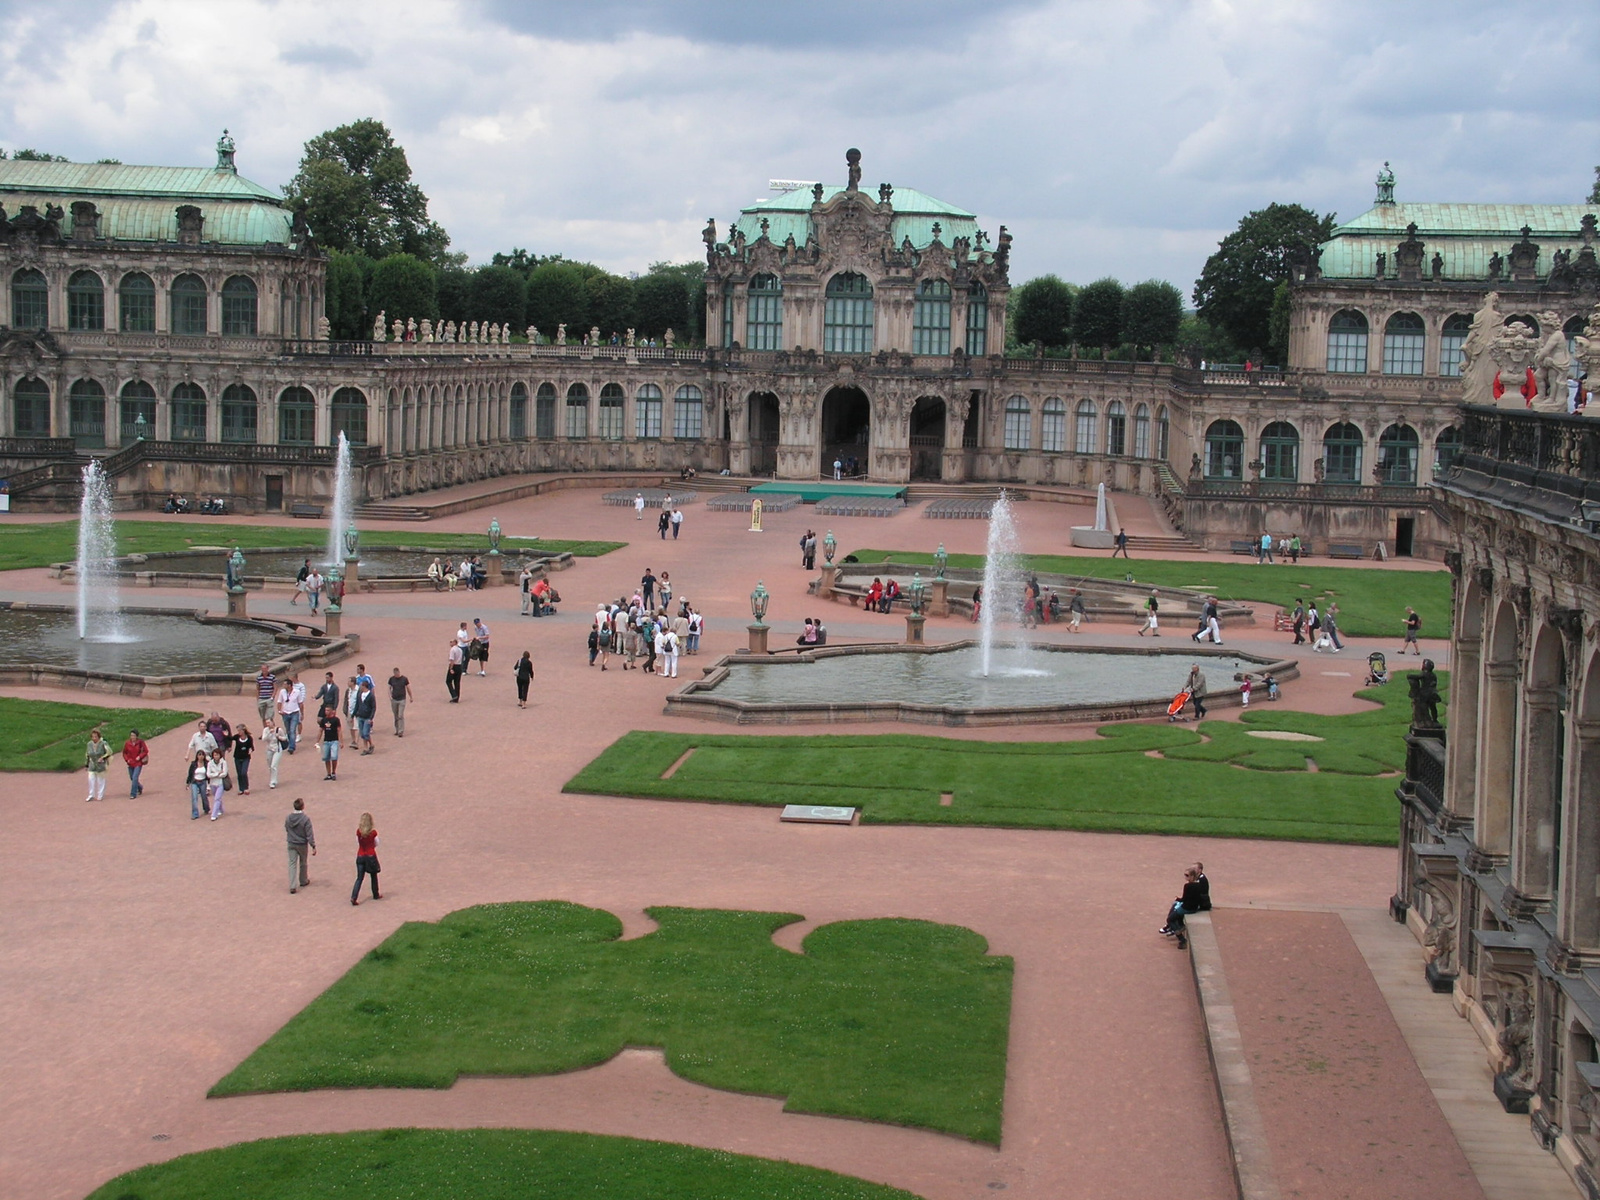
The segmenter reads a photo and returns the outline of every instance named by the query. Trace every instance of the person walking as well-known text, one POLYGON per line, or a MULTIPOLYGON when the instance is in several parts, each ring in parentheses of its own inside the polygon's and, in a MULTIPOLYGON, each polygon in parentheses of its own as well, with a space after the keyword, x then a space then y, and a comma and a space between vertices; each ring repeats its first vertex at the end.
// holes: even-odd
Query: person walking
POLYGON ((105 796, 107 766, 111 751, 110 746, 104 739, 99 728, 95 727, 91 732, 87 746, 85 759, 88 787, 86 801, 103 800, 105 796))
POLYGON ((458 703, 460 696, 460 680, 464 670, 464 652, 459 640, 450 639, 445 680, 450 703, 458 703))
POLYGON ((486 677, 486 667, 489 660, 490 642, 490 630, 480 618, 473 621, 473 642, 475 646, 475 652, 474 656, 480 664, 479 677, 486 677))
POLYGON ((324 681, 319 687, 315 695, 315 708, 319 710, 325 707, 330 707, 336 712, 340 711, 342 695, 331 671, 325 673, 324 681))
POLYGON ((209 811, 209 800, 207 792, 207 768, 211 753, 198 749, 191 758, 186 773, 186 779, 191 799, 191 820, 199 819, 203 809, 209 811))
POLYGON ((664 614, 669 611, 673 593, 669 571, 664 570, 661 574, 658 584, 658 603, 659 611, 664 614))
POLYGON ((1320 653, 1321 649, 1320 642, 1320 636, 1322 621, 1314 600, 1307 607, 1307 624, 1308 636, 1314 651, 1320 653))
POLYGON ((1143 606, 1146 614, 1145 623, 1138 632, 1142 638, 1148 631, 1152 636, 1160 637, 1158 620, 1159 602, 1157 590, 1152 589, 1143 606))
POLYGON ((1068 607, 1069 611, 1069 631, 1076 633, 1081 631, 1081 627, 1086 616, 1085 604, 1080 589, 1073 588, 1068 607))
POLYGON ((214 821, 224 814, 223 796, 228 782, 227 767, 222 748, 218 747, 212 753, 206 763, 205 774, 210 806, 210 819, 214 821))
POLYGON ((666 538, 671 522, 671 512, 664 506, 662 511, 659 515, 658 522, 658 533, 663 542, 666 538))
POLYGON ((1204 720, 1206 713, 1206 708, 1204 702, 1207 688, 1206 679, 1199 665, 1195 663, 1192 667, 1184 687, 1190 693, 1190 701, 1194 708, 1196 720, 1204 720))
POLYGON ((312 857, 316 854, 316 845, 312 823, 305 811, 305 801, 297 797, 293 802, 291 813, 286 818, 284 824, 286 835, 290 894, 295 894, 299 888, 309 886, 308 861, 307 849, 312 857))
POLYGON ((325 707, 321 710, 317 723, 320 736, 321 756, 325 771, 325 781, 336 781, 337 767, 341 741, 342 725, 336 710, 325 707))
POLYGON ((365 811, 360 816, 356 833, 358 843, 356 861, 357 874, 351 896, 352 907, 358 905, 360 889, 364 879, 371 877, 371 896, 373 900, 381 899, 378 877, 381 870, 377 856, 378 835, 371 814, 365 811))
POLYGON ((643 512, 645 508, 645 500, 641 492, 637 492, 633 501, 633 505, 636 515, 636 520, 642 520, 643 512))
POLYGON ((680 652, 680 645, 679 636, 673 628, 667 627, 662 637, 665 671, 666 676, 673 678, 677 678, 680 652))
POLYGON ((284 747, 284 741, 281 731, 274 721, 269 720, 263 727, 260 739, 262 749, 266 757, 269 773, 269 789, 275 789, 278 785, 278 771, 284 747))
POLYGON ((305 559, 296 576, 294 593, 291 597, 291 606, 295 606, 300 595, 306 593, 306 582, 311 573, 310 559, 305 559))
POLYGON ((295 751, 298 732, 302 718, 305 695, 304 687, 294 675, 288 675, 278 688, 277 705, 284 733, 286 751, 292 756, 295 751))
POLYGON ((671 518, 671 523, 673 540, 678 540, 681 530, 684 518, 681 508, 675 508, 672 513, 671 518))
POLYGON ((1301 553, 1302 548, 1301 539, 1297 533, 1291 539, 1289 545, 1289 554, 1292 563, 1297 564, 1301 553))
POLYGON ((1330 603, 1323 617, 1323 630, 1330 642, 1334 653, 1341 652, 1344 647, 1338 635, 1337 622, 1338 607, 1336 603, 1330 603))
POLYGON ((529 689, 534 673, 534 669, 530 651, 525 649, 515 666, 515 676, 519 708, 526 708, 529 689))
POLYGON ((235 730, 232 749, 239 795, 248 795, 250 791, 249 769, 256 743, 245 724, 241 723, 235 730))
POLYGON ((276 677, 272 672, 269 664, 263 663, 260 668, 256 680, 258 692, 258 714, 261 725, 265 725, 273 716, 275 711, 276 677))
POLYGON ((815 531, 808 531, 805 537, 803 545, 803 566, 805 570, 809 571, 814 569, 817 541, 815 531))
POLYGON ((1408 646, 1413 654, 1420 656, 1420 650, 1418 642, 1418 635, 1421 623, 1420 617, 1411 606, 1407 606, 1404 621, 1404 641, 1399 654, 1405 654, 1408 646))
POLYGON ((520 615, 525 616, 530 615, 532 574, 531 566, 524 562, 518 577, 519 588, 521 595, 521 606, 520 615))
POLYGON ((311 615, 318 615, 321 593, 325 579, 316 568, 312 567, 310 573, 306 578, 305 584, 311 615))
POLYGON ((142 793, 141 773, 149 760, 148 746, 137 729, 131 729, 122 749, 122 756, 128 771, 130 786, 130 799, 137 799, 142 793))
POLYGON ((651 569, 647 567, 640 581, 640 591, 644 608, 648 611, 654 610, 653 598, 657 580, 651 569))
POLYGON ((362 743, 361 755, 366 756, 373 754, 372 730, 376 715, 376 695, 369 680, 363 679, 358 684, 353 713, 356 729, 362 743))
POLYGON ((348 680, 345 694, 344 707, 344 716, 351 741, 350 748, 356 751, 359 747, 357 725, 355 716, 356 704, 359 692, 358 677, 352 675, 348 680))
POLYGON ((843 463, 838 457, 833 461, 833 477, 836 482, 841 479, 843 463))
POLYGON ((1294 644, 1298 645, 1305 643, 1304 630, 1306 619, 1306 613, 1303 603, 1297 599, 1291 614, 1291 619, 1294 636, 1294 644))
POLYGON ((1260 551, 1258 557, 1258 566, 1262 563, 1274 563, 1273 550, 1273 541, 1269 532, 1263 532, 1260 538, 1260 551))
POLYGON ((1116 557, 1120 553, 1125 559, 1129 558, 1128 551, 1128 536, 1123 528, 1120 528, 1114 540, 1114 548, 1112 557, 1116 557))
POLYGON ((394 667, 387 683, 390 694, 391 711, 393 719, 395 737, 400 738, 404 737, 404 716, 406 707, 412 696, 408 677, 402 674, 399 667, 394 667))
POLYGON ((210 731, 206 721, 202 720, 198 724, 197 732, 192 735, 188 743, 187 753, 190 759, 198 752, 203 752, 209 757, 212 750, 216 749, 218 743, 210 731))

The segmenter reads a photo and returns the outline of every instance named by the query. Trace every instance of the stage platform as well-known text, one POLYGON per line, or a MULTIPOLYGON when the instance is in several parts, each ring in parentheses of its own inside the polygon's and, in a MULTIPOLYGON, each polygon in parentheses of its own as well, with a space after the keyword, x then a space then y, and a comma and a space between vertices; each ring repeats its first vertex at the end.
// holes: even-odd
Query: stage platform
POLYGON ((803 502, 813 503, 832 497, 905 499, 908 489, 907 485, 876 485, 829 481, 777 481, 761 483, 750 488, 751 493, 759 496, 782 495, 799 495, 803 502))

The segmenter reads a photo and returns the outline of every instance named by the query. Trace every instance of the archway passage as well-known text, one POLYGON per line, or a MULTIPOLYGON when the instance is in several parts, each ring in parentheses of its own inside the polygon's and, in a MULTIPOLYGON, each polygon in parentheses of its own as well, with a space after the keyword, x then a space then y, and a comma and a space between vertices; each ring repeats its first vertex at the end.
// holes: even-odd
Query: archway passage
POLYGON ((916 402, 910 419, 910 444, 912 453, 911 476, 913 480, 934 481, 941 480, 943 475, 943 452, 946 436, 946 403, 941 397, 921 397, 916 402))
POLYGON ((821 426, 823 475, 832 476, 834 461, 842 463, 841 473, 846 477, 868 474, 871 419, 870 404, 864 392, 855 387, 836 387, 828 392, 823 401, 821 426))
POLYGON ((778 400, 774 394, 767 392, 755 392, 750 395, 748 405, 748 430, 750 446, 750 472, 756 475, 773 475, 777 468, 777 451, 780 438, 780 420, 778 400))

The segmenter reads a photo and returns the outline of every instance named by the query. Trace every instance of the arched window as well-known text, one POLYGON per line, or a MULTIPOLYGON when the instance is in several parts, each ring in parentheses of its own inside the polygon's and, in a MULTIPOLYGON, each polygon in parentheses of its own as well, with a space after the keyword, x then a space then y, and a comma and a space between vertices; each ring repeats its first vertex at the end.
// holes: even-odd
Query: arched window
POLYGON ((1060 452, 1065 450, 1066 408, 1063 400, 1051 397, 1044 402, 1041 415, 1041 449, 1045 451, 1060 452))
POLYGON ((278 410, 278 439, 280 444, 291 445, 315 445, 315 403, 311 392, 302 386, 288 387, 280 395, 278 410))
POLYGON ((1098 412, 1096 405, 1090 400, 1085 399, 1078 402, 1075 408, 1074 450, 1080 454, 1093 454, 1100 452, 1098 412))
POLYGON ((69 393, 69 419, 70 435, 80 448, 103 448, 105 444, 105 394, 101 385, 92 379, 79 379, 72 384, 69 393))
POLYGON ((1440 476, 1450 468, 1462 452, 1463 440, 1461 431, 1458 427, 1450 426, 1441 431, 1436 437, 1435 446, 1435 457, 1433 470, 1434 476, 1440 476))
POLYGON ((124 276, 119 286, 119 329, 123 332, 147 333, 155 330, 155 286, 147 274, 134 272, 124 276))
POLYGON ((1031 425, 1031 411, 1029 403, 1024 397, 1018 395, 1012 397, 1007 401, 1004 413, 1004 427, 1003 440, 1004 448, 1008 450, 1026 450, 1030 449, 1031 425))
POLYGON ((1462 368, 1462 349, 1471 325, 1471 317, 1464 314, 1456 314, 1446 319, 1442 327, 1439 357, 1439 374, 1444 377, 1460 377, 1462 368))
POLYGON ((1108 403, 1106 433, 1106 454, 1121 456, 1127 454, 1126 437, 1127 420, 1125 406, 1119 400, 1108 403))
POLYGON ((832 276, 826 287, 824 319, 824 351, 828 353, 862 354, 871 353, 874 348, 874 305, 872 284, 863 276, 855 273, 843 272, 832 276))
POLYGON ((535 437, 542 439, 550 439, 556 437, 556 419, 557 393, 553 384, 546 382, 540 385, 536 393, 535 408, 535 437))
POLYGON ((1225 480, 1237 480, 1242 479, 1243 431, 1237 422, 1225 419, 1213 422, 1207 429, 1205 440, 1204 476, 1208 479, 1225 480))
POLYGON ((1157 417, 1157 442, 1156 457, 1164 461, 1169 458, 1169 441, 1170 429, 1168 409, 1164 405, 1158 408, 1157 417))
POLYGON ((29 268, 15 271, 12 281, 12 327, 19 329, 42 329, 48 327, 48 286, 44 275, 38 270, 29 268))
POLYGON ((722 290, 722 339, 721 343, 724 348, 731 348, 734 340, 734 321, 733 308, 734 286, 731 281, 724 283, 722 290))
POLYGON ((586 385, 574 382, 569 388, 566 397, 566 436, 570 439, 584 439, 588 437, 588 417, 589 395, 586 385))
POLYGON ((1291 423, 1279 421, 1270 424, 1262 431, 1260 447, 1260 459, 1262 463, 1261 479, 1278 482, 1296 482, 1298 478, 1299 437, 1297 429, 1291 423))
POLYGON ((207 441, 207 397, 203 387, 194 383, 179 383, 172 391, 170 410, 170 440, 177 441, 202 442, 207 441))
POLYGON ((1150 457, 1150 415, 1147 405, 1141 403, 1136 406, 1134 415, 1133 456, 1142 459, 1150 457))
POLYGON ((662 434, 663 394, 660 388, 653 384, 645 384, 640 386, 636 394, 636 437, 642 439, 652 438, 659 439, 662 434))
POLYGON ((966 353, 970 356, 983 357, 987 352, 988 299, 986 290, 981 283, 974 282, 969 285, 966 327, 966 353))
POLYGON ((132 380, 121 388, 119 403, 119 422, 122 444, 129 444, 139 439, 154 439, 156 435, 156 393, 149 383, 139 380, 132 380))
POLYGON ((222 289, 222 335, 227 336, 255 336, 257 329, 257 292, 254 282, 245 276, 234 276, 227 280, 222 289))
POLYGON ((1393 314, 1386 323, 1384 337, 1383 362, 1383 375, 1422 375, 1425 356, 1426 327, 1421 317, 1413 313, 1403 312, 1393 314))
POLYGON ((917 291, 913 313, 913 336, 912 353, 919 355, 948 355, 950 351, 951 289, 949 283, 941 279, 923 280, 917 291))
POLYGON ((1419 438, 1414 428, 1398 423, 1385 429, 1379 438, 1377 471, 1379 482, 1386 485, 1413 486, 1417 481, 1419 449, 1419 438))
POLYGON ((368 403, 363 391, 349 386, 336 390, 331 397, 330 414, 329 445, 337 445, 339 432, 343 432, 348 443, 353 446, 366 445, 368 440, 368 403))
POLYGON ((187 336, 204 336, 207 332, 207 291, 203 280, 195 274, 183 274, 174 279, 169 291, 171 331, 174 335, 187 336))
POLYGON ((1326 432, 1323 443, 1324 479, 1328 483, 1356 484, 1361 482, 1363 438, 1359 428, 1347 422, 1331 426, 1326 432))
POLYGON ((220 441, 229 443, 254 444, 258 437, 258 400, 252 388, 236 382, 223 389, 220 404, 220 441))
POLYGON ((780 280, 771 273, 756 274, 750 281, 748 292, 746 349, 754 350, 779 350, 783 348, 782 284, 780 280))
POLYGON ((528 392, 525 383, 517 382, 512 385, 509 406, 509 436, 513 439, 526 439, 528 435, 528 392))
POLYGON ((610 383, 603 386, 599 400, 597 437, 606 440, 620 440, 623 436, 623 415, 625 403, 625 394, 620 384, 610 383))
POLYGON ((27 378, 18 381, 13 390, 14 434, 18 437, 49 437, 51 425, 50 416, 50 394, 48 385, 38 378, 27 378))
POLYGON ((1363 314, 1352 310, 1344 310, 1335 314, 1329 324, 1327 352, 1327 370, 1331 373, 1365 373, 1367 369, 1368 322, 1363 314))
POLYGON ((67 290, 68 308, 68 329, 75 331, 98 331, 104 329, 104 288, 100 277, 92 271, 80 270, 70 277, 67 290))
POLYGON ((703 421, 704 407, 703 394, 699 388, 691 385, 684 385, 677 389, 674 405, 673 437, 679 440, 697 440, 703 438, 703 421))

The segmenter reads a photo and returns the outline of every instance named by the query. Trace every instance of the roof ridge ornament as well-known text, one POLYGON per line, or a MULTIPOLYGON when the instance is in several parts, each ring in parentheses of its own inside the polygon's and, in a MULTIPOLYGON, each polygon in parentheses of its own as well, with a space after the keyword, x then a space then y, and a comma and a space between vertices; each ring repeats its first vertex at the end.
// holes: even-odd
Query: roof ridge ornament
POLYGON ((216 170, 237 174, 234 158, 235 152, 235 144, 226 127, 216 144, 217 159, 216 170))
POLYGON ((1376 205, 1392 206, 1396 203, 1394 193, 1395 177, 1390 167, 1389 161, 1385 160, 1383 167, 1378 174, 1376 179, 1377 193, 1375 201, 1376 205))
POLYGON ((847 190, 853 193, 859 190, 859 185, 862 173, 861 168, 861 151, 856 148, 849 148, 846 154, 848 170, 847 190))

